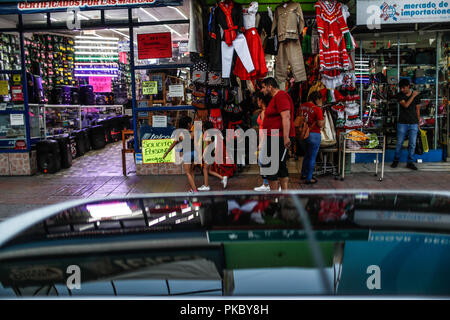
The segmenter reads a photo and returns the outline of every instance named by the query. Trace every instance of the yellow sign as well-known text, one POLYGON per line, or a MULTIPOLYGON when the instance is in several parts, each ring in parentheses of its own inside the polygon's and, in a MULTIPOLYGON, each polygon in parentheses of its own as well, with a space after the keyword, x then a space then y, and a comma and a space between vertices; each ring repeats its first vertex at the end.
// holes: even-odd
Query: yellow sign
POLYGON ((8 81, 6 80, 0 80, 0 95, 7 95, 9 94, 9 90, 8 81))
POLYGON ((153 140, 142 140, 142 150, 143 164, 168 163, 175 163, 175 156, 174 149, 163 159, 162 157, 172 144, 174 140, 172 139, 157 139, 153 140))
POLYGON ((157 81, 144 81, 143 84, 143 95, 149 95, 158 94, 158 85, 157 81))
POLYGON ((21 78, 20 74, 14 74, 13 77, 13 82, 21 82, 21 78))

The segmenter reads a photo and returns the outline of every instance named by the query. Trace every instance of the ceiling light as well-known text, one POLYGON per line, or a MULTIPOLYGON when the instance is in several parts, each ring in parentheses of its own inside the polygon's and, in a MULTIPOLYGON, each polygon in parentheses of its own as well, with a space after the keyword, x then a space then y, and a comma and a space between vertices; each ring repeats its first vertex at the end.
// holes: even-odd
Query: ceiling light
MULTIPOLYGON (((97 40, 98 38, 99 37, 89 36, 77 36, 74 38, 79 39, 97 40)), ((119 38, 113 37, 101 37, 105 40, 109 40, 118 42, 119 38)))
POLYGON ((112 31, 123 36, 128 39, 129 39, 129 36, 125 34, 114 29, 111 29, 111 31, 112 31))
POLYGON ((184 14, 182 11, 175 7, 169 6, 167 7, 175 10, 186 19, 188 19, 184 14))
POLYGON ((138 8, 145 13, 153 19, 157 21, 161 21, 159 19, 155 17, 143 8, 138 8))

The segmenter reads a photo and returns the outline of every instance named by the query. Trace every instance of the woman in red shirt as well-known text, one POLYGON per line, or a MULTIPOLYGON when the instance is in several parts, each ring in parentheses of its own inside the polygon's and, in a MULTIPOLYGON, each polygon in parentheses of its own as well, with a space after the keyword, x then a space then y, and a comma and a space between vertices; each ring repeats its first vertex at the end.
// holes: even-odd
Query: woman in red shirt
POLYGON ((321 136, 320 131, 325 122, 323 117, 323 113, 321 108, 322 104, 322 97, 320 91, 314 91, 308 96, 308 101, 300 106, 299 113, 306 117, 308 125, 310 130, 308 138, 305 140, 306 144, 306 152, 303 160, 301 178, 306 181, 305 184, 313 184, 317 182, 317 179, 313 177, 314 168, 321 141, 321 136))

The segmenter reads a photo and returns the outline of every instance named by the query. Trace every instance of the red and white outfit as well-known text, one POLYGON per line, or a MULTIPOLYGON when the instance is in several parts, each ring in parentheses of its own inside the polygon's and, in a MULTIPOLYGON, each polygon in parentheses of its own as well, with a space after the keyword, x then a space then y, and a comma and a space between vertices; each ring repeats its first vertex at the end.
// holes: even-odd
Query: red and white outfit
POLYGON ((220 34, 221 40, 222 68, 222 78, 229 78, 231 73, 234 51, 235 51, 242 62, 247 72, 251 72, 255 70, 245 36, 240 32, 244 31, 242 12, 242 6, 231 1, 221 2, 214 11, 214 15, 210 37, 217 40, 220 34))
POLYGON ((316 10, 317 26, 320 37, 320 48, 319 52, 320 60, 320 71, 322 75, 323 82, 327 88, 334 88, 342 84, 342 77, 341 72, 345 70, 349 70, 353 69, 351 58, 346 47, 355 48, 356 44, 350 33, 349 29, 346 22, 346 15, 343 15, 347 12, 341 3, 335 0, 318 0, 315 6, 316 10))
POLYGON ((243 21, 245 29, 245 36, 252 60, 255 69, 250 74, 245 68, 240 58, 238 57, 235 65, 234 74, 242 80, 252 80, 261 79, 266 76, 268 71, 267 68, 264 51, 262 46, 261 39, 256 28, 256 15, 258 11, 258 2, 252 2, 248 8, 243 9, 243 21))

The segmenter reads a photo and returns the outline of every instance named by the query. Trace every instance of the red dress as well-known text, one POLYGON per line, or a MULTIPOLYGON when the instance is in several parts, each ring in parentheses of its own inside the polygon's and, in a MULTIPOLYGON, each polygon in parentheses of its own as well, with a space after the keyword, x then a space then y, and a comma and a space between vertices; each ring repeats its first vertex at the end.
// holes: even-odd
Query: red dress
POLYGON ((352 50, 356 45, 351 35, 344 17, 343 12, 342 4, 335 0, 318 0, 315 6, 316 10, 317 24, 318 31, 320 35, 320 68, 323 78, 331 81, 340 79, 341 71, 353 69, 347 49, 352 50))
POLYGON ((244 25, 246 30, 244 35, 245 35, 247 43, 255 70, 250 73, 247 72, 241 61, 238 56, 234 70, 234 74, 242 80, 252 80, 261 79, 265 77, 268 72, 264 53, 260 37, 255 26, 256 13, 258 12, 258 2, 252 2, 248 9, 243 9, 243 13, 244 25))

